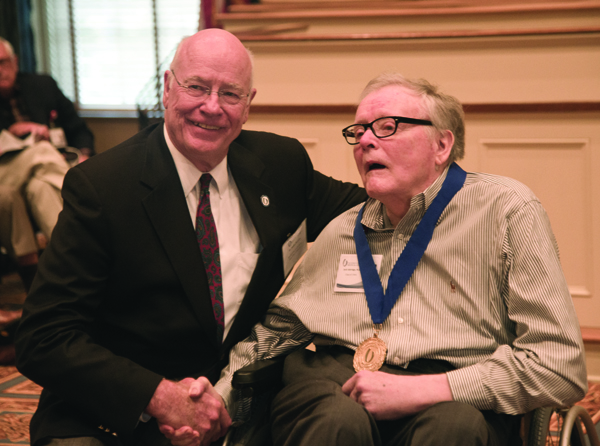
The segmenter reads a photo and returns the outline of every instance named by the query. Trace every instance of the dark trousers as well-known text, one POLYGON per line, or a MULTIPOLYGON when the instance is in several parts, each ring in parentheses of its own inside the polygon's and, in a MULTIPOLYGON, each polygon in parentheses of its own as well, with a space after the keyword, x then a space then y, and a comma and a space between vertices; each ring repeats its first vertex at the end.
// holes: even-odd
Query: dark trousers
MULTIPOLYGON (((491 411, 481 411, 468 404, 457 402, 447 402, 439 403, 413 416, 391 421, 376 421, 365 409, 342 392, 341 387, 354 373, 352 362, 353 352, 344 348, 328 348, 315 351, 301 350, 289 355, 285 363, 283 380, 285 386, 273 402, 271 413, 273 442, 275 446, 406 446, 410 445, 419 446, 435 445, 440 446, 457 446, 478 445, 497 446, 520 445, 519 430, 521 417, 495 413, 491 411)), ((453 369, 446 361, 418 360, 410 364, 408 369, 384 365, 380 371, 399 375, 410 374, 442 373, 453 369)))

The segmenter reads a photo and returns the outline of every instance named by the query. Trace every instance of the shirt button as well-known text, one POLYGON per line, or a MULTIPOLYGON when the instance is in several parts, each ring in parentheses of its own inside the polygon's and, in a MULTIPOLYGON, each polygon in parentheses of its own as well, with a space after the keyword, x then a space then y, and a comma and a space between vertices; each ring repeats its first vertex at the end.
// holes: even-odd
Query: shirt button
POLYGON ((399 364, 401 360, 400 359, 399 357, 395 357, 394 360, 395 363, 399 364))
POLYGON ((404 319, 401 317, 398 318, 398 323, 400 324, 404 323, 404 319))

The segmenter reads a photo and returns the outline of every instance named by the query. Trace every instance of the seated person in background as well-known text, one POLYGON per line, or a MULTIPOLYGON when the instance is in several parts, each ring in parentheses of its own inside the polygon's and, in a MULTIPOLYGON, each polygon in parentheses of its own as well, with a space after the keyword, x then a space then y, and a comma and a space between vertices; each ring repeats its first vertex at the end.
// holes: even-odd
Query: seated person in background
MULTIPOLYGON (((356 163, 370 200, 348 211, 329 224, 314 243, 283 295, 272 303, 262 324, 256 325, 250 337, 237 344, 216 387, 233 415, 236 403, 229 383, 235 370, 254 361, 292 352, 285 360, 284 387, 272 403, 272 435, 275 445, 420 445, 518 445, 519 415, 542 406, 560 406, 574 403, 584 396, 587 385, 584 351, 578 322, 559 260, 557 247, 547 215, 539 201, 527 187, 513 179, 482 173, 466 173, 454 162, 464 155, 464 118, 461 104, 424 80, 413 81, 388 73, 372 80, 363 92, 354 123, 343 131, 346 141, 353 146, 356 163), (312 342, 316 345, 316 352, 301 348, 312 342)), ((164 428, 177 444, 193 443, 193 432, 164 428)), ((189 393, 195 397, 199 390, 194 383, 189 393)))
POLYGON ((0 184, 10 186, 21 191, 37 228, 49 239, 63 205, 60 193, 64 176, 69 167, 63 156, 50 142, 61 145, 60 140, 68 145, 79 149, 82 154, 81 160, 85 159, 93 154, 93 135, 84 122, 78 115, 71 101, 64 96, 53 79, 48 76, 18 72, 18 61, 10 43, 0 37, 0 131, 6 131, 17 137, 23 138, 28 135, 33 135, 36 142, 22 150, 6 152, 0 146, 0 184))
MULTIPOLYGON (((37 270, 38 256, 38 246, 35 234, 31 225, 24 201, 19 191, 9 186, 0 185, 0 247, 5 248, 14 263, 23 283, 26 292, 28 292, 37 270)), ((0 364, 10 364, 15 361, 14 335, 21 313, 20 305, 12 304, 0 306, 0 364)))
POLYGON ((25 203, 19 191, 13 187, 0 184, 0 246, 5 248, 11 258, 15 263, 26 290, 28 292, 37 269, 38 257, 38 247, 37 240, 30 222, 25 203))

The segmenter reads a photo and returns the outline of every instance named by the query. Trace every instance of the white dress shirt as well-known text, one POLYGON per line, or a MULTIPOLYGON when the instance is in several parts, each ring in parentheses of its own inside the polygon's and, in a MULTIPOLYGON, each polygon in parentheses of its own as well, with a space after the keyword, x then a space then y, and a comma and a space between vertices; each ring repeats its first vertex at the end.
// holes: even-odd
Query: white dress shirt
POLYGON ((210 172, 201 172, 185 157, 176 149, 169 137, 165 127, 165 138, 175 163, 181 182, 188 206, 190 217, 195 229, 196 223, 196 215, 200 197, 199 179, 203 173, 210 173, 212 177, 209 190, 211 207, 217 230, 223 282, 224 310, 224 339, 229 331, 244 296, 257 262, 260 250, 260 240, 243 202, 236 184, 227 165, 227 157, 210 172))

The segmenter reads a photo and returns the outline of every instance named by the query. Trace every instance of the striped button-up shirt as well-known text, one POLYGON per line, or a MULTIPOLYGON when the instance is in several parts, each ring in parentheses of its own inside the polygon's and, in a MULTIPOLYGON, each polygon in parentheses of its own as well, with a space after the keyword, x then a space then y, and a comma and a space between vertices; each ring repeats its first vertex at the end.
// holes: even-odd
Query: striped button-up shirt
MULTIPOLYGON (((447 360, 457 368, 447 374, 453 398, 481 409, 511 414, 524 413, 540 406, 571 404, 584 396, 587 385, 585 361, 579 325, 560 263, 557 246, 547 215, 538 199, 526 186, 509 178, 479 173, 468 173, 465 184, 448 205, 440 217, 426 251, 384 323, 378 336, 388 345, 386 363, 401 366, 419 358, 447 360)), ((255 360, 269 358, 287 353, 308 343, 341 345, 355 350, 360 343, 373 335, 373 325, 364 292, 337 292, 335 286, 342 255, 356 255, 353 231, 360 205, 333 220, 312 246, 282 296, 273 302, 262 324, 258 324, 248 338, 236 346, 217 386, 229 407, 234 403, 230 383, 233 371, 255 360)), ((382 203, 372 199, 367 200, 362 222, 372 254, 382 256, 379 274, 385 290, 391 270, 428 207, 439 191, 448 170, 426 190, 413 198, 408 212, 396 227, 390 227, 382 203)))

